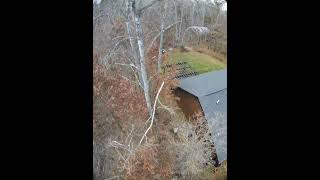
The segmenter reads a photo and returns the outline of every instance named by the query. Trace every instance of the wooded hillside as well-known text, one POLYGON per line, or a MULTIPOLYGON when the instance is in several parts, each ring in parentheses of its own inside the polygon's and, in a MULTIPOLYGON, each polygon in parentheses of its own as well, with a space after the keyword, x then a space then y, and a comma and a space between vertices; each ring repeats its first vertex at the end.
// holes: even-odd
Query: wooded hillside
POLYGON ((93 2, 93 74, 94 78, 93 117, 93 159, 94 177, 99 180, 116 179, 226 179, 226 162, 217 168, 214 158, 214 148, 208 140, 210 135, 210 129, 202 117, 187 119, 177 105, 178 100, 173 91, 177 87, 179 79, 174 78, 178 72, 174 68, 168 71, 163 71, 163 64, 172 64, 182 57, 187 58, 192 67, 201 66, 203 72, 226 67, 227 58, 227 19, 226 2, 222 0, 102 0, 93 2), (182 55, 185 48, 189 48, 193 51, 182 55), (205 60, 197 64, 190 61, 201 60, 204 56, 205 60), (208 61, 209 68, 203 68, 208 61))

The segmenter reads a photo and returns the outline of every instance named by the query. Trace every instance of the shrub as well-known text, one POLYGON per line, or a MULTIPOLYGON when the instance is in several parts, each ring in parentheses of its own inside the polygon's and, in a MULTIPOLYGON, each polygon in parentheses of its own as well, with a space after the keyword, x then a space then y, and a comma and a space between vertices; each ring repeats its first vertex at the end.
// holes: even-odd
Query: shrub
POLYGON ((200 130, 196 133, 196 126, 193 125, 184 121, 177 122, 173 122, 178 129, 176 136, 177 136, 177 141, 173 145, 175 150, 176 156, 176 171, 181 173, 179 174, 184 178, 188 177, 191 178, 196 179, 200 177, 200 173, 205 169, 211 166, 212 164, 211 158, 211 154, 212 150, 207 140, 209 138, 206 132, 202 136, 199 132, 200 130))

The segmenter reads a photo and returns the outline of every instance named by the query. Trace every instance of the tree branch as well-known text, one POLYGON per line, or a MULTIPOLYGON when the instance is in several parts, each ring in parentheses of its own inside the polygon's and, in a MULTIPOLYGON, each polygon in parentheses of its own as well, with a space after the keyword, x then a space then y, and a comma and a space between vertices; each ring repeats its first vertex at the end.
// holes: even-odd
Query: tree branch
POLYGON ((148 132, 151 128, 153 124, 155 112, 156 108, 157 100, 160 93, 164 84, 164 83, 163 81, 157 93, 154 104, 152 116, 150 125, 142 137, 138 145, 138 147, 146 136, 148 132))
POLYGON ((143 88, 142 83, 141 85, 140 81, 136 82, 131 81, 130 79, 124 76, 120 75, 120 77, 121 77, 128 81, 138 85, 142 88, 143 88))
POLYGON ((112 50, 105 56, 100 60, 102 63, 102 64, 106 65, 106 63, 109 58, 121 42, 128 40, 130 38, 124 38, 120 40, 114 45, 114 46, 112 50))
POLYGON ((138 13, 140 13, 144 10, 150 7, 156 3, 156 2, 161 1, 163 0, 153 0, 152 2, 147 5, 143 7, 138 10, 138 13))
POLYGON ((175 113, 174 109, 171 108, 162 104, 159 98, 158 101, 160 105, 161 106, 157 108, 162 108, 168 111, 171 115, 175 114, 175 113))
MULTIPOLYGON (((155 42, 159 37, 161 33, 160 31, 153 39, 150 44, 148 48, 147 49, 146 53, 148 53, 152 47, 153 46, 153 42, 154 44, 155 42)), ((164 32, 168 30, 174 26, 174 25, 179 23, 180 22, 182 21, 178 21, 168 26, 164 29, 164 32)))
POLYGON ((114 63, 117 65, 127 66, 136 68, 138 72, 139 71, 140 71, 138 67, 137 67, 132 63, 128 64, 118 63, 114 63))

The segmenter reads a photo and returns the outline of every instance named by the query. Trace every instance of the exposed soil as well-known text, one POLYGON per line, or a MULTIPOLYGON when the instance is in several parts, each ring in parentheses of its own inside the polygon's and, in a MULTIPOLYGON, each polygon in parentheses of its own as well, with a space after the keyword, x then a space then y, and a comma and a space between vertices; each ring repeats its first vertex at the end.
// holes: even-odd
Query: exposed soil
POLYGON ((189 93, 185 91, 180 88, 177 88, 175 91, 175 95, 180 98, 177 102, 178 105, 181 109, 188 120, 194 119, 193 118, 197 115, 204 115, 203 110, 202 112, 201 106, 198 100, 198 98, 189 93))
MULTIPOLYGON (((204 135, 201 133, 205 133, 209 130, 206 128, 206 121, 201 121, 200 117, 204 117, 204 112, 203 112, 199 101, 197 97, 185 91, 178 87, 175 91, 175 95, 180 98, 177 102, 178 105, 181 109, 188 120, 193 124, 197 126, 196 130, 196 134, 201 138, 204 135)), ((217 156, 214 150, 214 145, 212 141, 210 140, 205 140, 212 149, 211 156, 213 162, 215 162, 214 166, 218 166, 217 156)), ((208 135, 211 136, 211 133, 208 135)))

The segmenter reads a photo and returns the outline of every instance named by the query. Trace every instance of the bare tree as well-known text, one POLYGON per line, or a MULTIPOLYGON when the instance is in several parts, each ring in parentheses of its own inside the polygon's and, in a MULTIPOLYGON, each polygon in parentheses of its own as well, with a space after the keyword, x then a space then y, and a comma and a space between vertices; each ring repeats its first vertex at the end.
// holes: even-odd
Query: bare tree
MULTIPOLYGON (((208 49, 202 53, 226 51, 226 14, 219 12, 220 5, 211 0, 102 0, 94 4, 93 21, 94 86, 94 111, 93 115, 94 141, 94 175, 97 180, 114 179, 125 179, 128 170, 137 167, 135 179, 154 179, 153 175, 163 175, 163 163, 157 161, 151 165, 155 167, 159 165, 160 172, 152 171, 149 178, 145 172, 141 173, 143 168, 136 164, 142 162, 143 158, 134 160, 133 155, 137 157, 156 152, 155 156, 161 159, 158 153, 164 153, 166 157, 169 153, 165 153, 156 146, 148 150, 149 145, 159 145, 157 139, 161 139, 162 135, 167 138, 167 129, 161 129, 164 121, 170 120, 170 122, 179 116, 174 105, 175 99, 170 95, 174 82, 169 78, 177 72, 167 72, 159 74, 161 66, 166 58, 162 53, 163 49, 180 44, 184 38, 187 46, 192 45, 188 40, 187 36, 183 37, 185 33, 193 33, 199 38, 208 34, 207 42, 208 49), (134 125, 135 129, 130 130, 130 125, 134 125), (146 123, 146 116, 150 117, 146 123), (136 149, 140 141, 140 148, 136 149), (165 81, 165 85, 160 84, 165 81)), ((174 160, 179 169, 173 171, 178 173, 195 172, 191 168, 203 169, 200 162, 208 160, 207 156, 201 152, 202 143, 195 138, 190 141, 185 133, 186 139, 176 146, 170 159, 174 160), (180 160, 175 158, 176 152, 180 155, 180 160)), ((194 50, 203 50, 203 43, 199 48, 194 46, 194 50)), ((166 179, 171 179, 170 173, 166 179)), ((170 162, 168 167, 174 164, 170 162)), ((176 121, 180 125, 181 121, 176 121)))
POLYGON ((163 2, 163 11, 161 21, 160 39, 159 49, 158 60, 158 72, 162 71, 161 70, 162 61, 163 45, 164 28, 165 20, 167 9, 167 1, 165 0, 163 2))
MULTIPOLYGON (((132 9, 134 14, 135 20, 135 28, 137 36, 137 41, 139 50, 140 60, 140 67, 144 93, 147 106, 149 113, 149 115, 152 115, 152 107, 150 95, 150 91, 148 79, 148 75, 146 67, 145 58, 144 36, 143 30, 141 22, 141 15, 143 11, 144 10, 150 7, 154 4, 160 0, 155 0, 150 3, 147 5, 138 9, 136 7, 136 1, 134 0, 132 0, 132 9)), ((140 7, 142 1, 140 1, 140 7)))
POLYGON ((136 25, 137 37, 138 44, 140 57, 140 67, 143 84, 144 91, 145 97, 146 102, 148 110, 149 110, 149 114, 151 114, 151 107, 152 109, 151 103, 149 91, 149 86, 147 72, 145 64, 144 45, 143 30, 141 24, 141 14, 139 11, 136 15, 135 13, 135 21, 136 25))
POLYGON ((133 0, 129 0, 127 3, 127 7, 126 22, 126 26, 128 35, 131 48, 131 50, 133 54, 135 61, 136 64, 135 65, 139 68, 140 68, 139 61, 136 53, 135 46, 133 40, 133 35, 131 30, 131 26, 130 22, 132 18, 131 16, 132 12, 132 8, 133 0))
POLYGON ((191 24, 189 25, 193 26, 194 24, 195 8, 195 4, 196 3, 192 2, 192 6, 191 15, 191 24))
POLYGON ((182 26, 184 13, 184 5, 183 0, 182 0, 181 11, 180 24, 179 31, 178 35, 179 33, 180 42, 182 42, 182 38, 181 34, 182 30, 182 26))
MULTIPOLYGON (((173 47, 175 47, 177 40, 178 42, 179 36, 179 28, 178 24, 176 24, 175 29, 175 37, 173 41, 173 47)), ((175 20, 177 23, 178 19, 178 10, 176 1, 173 1, 175 16, 175 20)))

